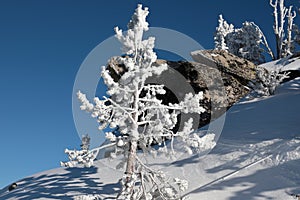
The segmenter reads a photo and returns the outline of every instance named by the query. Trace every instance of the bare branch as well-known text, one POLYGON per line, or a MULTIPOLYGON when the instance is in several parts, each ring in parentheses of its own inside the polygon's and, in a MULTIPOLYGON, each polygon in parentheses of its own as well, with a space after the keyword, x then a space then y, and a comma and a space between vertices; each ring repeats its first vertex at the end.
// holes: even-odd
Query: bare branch
POLYGON ((114 143, 107 144, 93 149, 89 151, 93 152, 97 152, 95 153, 98 154, 99 150, 111 147, 116 145, 115 141, 114 143))
POLYGON ((278 34, 278 15, 277 10, 278 0, 275 0, 274 4, 272 4, 272 0, 270 0, 270 4, 274 9, 273 13, 274 17, 274 23, 273 27, 275 34, 278 34))
POLYGON ((268 53, 274 61, 275 57, 271 49, 268 44, 267 40, 264 34, 260 28, 254 23, 252 21, 252 25, 256 27, 259 31, 261 35, 263 40, 262 43, 267 49, 267 53, 268 53))

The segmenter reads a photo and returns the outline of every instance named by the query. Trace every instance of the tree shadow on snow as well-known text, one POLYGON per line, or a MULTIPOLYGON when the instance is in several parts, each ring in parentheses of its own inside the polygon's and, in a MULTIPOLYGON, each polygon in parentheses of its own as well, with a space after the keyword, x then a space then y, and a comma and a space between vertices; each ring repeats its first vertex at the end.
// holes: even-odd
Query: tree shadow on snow
POLYGON ((120 187, 119 183, 107 184, 100 182, 100 178, 93 178, 89 175, 93 174, 97 174, 98 170, 95 166, 90 168, 69 168, 65 169, 62 173, 53 174, 49 175, 42 175, 35 177, 31 177, 23 179, 17 182, 20 183, 16 189, 10 192, 7 192, 0 194, 0 199, 6 199, 18 197, 16 198, 20 199, 29 199, 44 198, 62 200, 71 200, 70 194, 78 195, 85 194, 114 194, 116 191, 112 188, 120 187))
POLYGON ((226 154, 230 155, 235 155, 233 154, 237 153, 241 154, 237 156, 236 157, 232 156, 233 157, 229 160, 225 158, 224 164, 222 164, 218 165, 206 170, 208 174, 209 173, 213 173, 212 174, 223 171, 232 170, 237 170, 246 165, 249 164, 249 161, 257 160, 266 156, 269 154, 281 144, 282 144, 282 140, 278 140, 278 141, 253 148, 254 147, 250 148, 247 149, 245 145, 242 145, 242 147, 233 147, 231 146, 227 148, 221 147, 221 151, 217 148, 210 153, 212 154, 219 155, 221 160, 226 154))
POLYGON ((270 168, 262 169, 257 171, 252 174, 243 176, 239 175, 238 174, 227 179, 216 182, 202 186, 194 190, 186 195, 193 194, 199 194, 202 192, 219 192, 231 190, 233 191, 230 198, 227 200, 235 200, 246 199, 250 200, 259 198, 264 199, 274 199, 274 195, 273 197, 271 193, 277 190, 282 190, 287 191, 282 193, 286 200, 290 198, 289 194, 300 194, 300 175, 298 170, 300 165, 300 159, 296 160, 289 161, 281 165, 274 166, 270 168), (288 188, 296 188, 288 191, 287 192, 288 188), (233 192, 237 188, 238 191, 233 192), (271 195, 266 194, 267 191, 271 195))

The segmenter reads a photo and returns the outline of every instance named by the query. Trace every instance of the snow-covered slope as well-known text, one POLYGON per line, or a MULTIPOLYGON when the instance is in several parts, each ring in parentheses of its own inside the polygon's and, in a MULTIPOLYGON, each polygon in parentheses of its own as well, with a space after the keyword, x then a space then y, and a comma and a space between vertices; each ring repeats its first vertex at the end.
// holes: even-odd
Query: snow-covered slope
POLYGON ((265 63, 260 65, 262 67, 267 69, 271 71, 276 70, 285 71, 296 70, 300 70, 300 57, 295 57, 293 58, 289 58, 291 59, 285 58, 281 59, 265 63))
MULTIPOLYGON (((268 98, 250 100, 246 98, 231 108, 226 115, 226 122, 221 136, 216 146, 208 155, 201 157, 196 156, 188 159, 179 161, 167 166, 159 166, 170 175, 188 179, 190 183, 189 189, 186 194, 192 200, 226 200, 253 199, 257 200, 274 199, 283 200, 294 199, 288 193, 300 194, 300 188, 300 77, 280 86, 276 95, 268 98)), ((68 169, 59 168, 37 174, 19 181, 16 189, 10 192, 5 188, 0 191, 0 199, 72 199, 76 196, 83 194, 100 194, 101 199, 113 199, 120 186, 118 182, 123 173, 107 166, 106 162, 101 160, 96 162, 96 167, 82 169, 78 168, 68 169)))

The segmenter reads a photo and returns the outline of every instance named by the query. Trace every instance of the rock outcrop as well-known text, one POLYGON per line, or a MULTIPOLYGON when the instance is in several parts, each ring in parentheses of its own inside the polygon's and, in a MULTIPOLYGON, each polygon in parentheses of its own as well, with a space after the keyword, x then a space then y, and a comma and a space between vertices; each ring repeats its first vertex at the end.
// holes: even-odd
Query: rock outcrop
POLYGON ((252 81, 256 79, 256 70, 255 72, 256 65, 248 60, 241 58, 222 50, 202 50, 200 51, 196 51, 191 53, 193 59, 205 68, 213 68, 218 70, 221 75, 225 90, 228 104, 228 107, 230 107, 242 97, 246 95, 249 91, 248 85, 249 81, 252 81))
MULTIPOLYGON (((187 83, 191 85, 195 92, 203 91, 205 98, 201 103, 206 108, 206 112, 200 116, 199 127, 206 125, 212 120, 216 119, 235 103, 248 93, 250 90, 247 86, 248 82, 255 79, 255 64, 247 60, 238 57, 225 51, 213 50, 203 50, 190 53, 195 62, 181 61, 174 62, 174 61, 157 60, 156 65, 167 63, 170 68, 174 69, 184 76, 187 83)), ((114 80, 117 82, 125 71, 125 67, 117 62, 118 59, 112 58, 108 64, 108 68, 114 80)), ((167 94, 160 97, 164 103, 172 102, 173 103, 177 101, 172 91, 167 90, 167 94)))

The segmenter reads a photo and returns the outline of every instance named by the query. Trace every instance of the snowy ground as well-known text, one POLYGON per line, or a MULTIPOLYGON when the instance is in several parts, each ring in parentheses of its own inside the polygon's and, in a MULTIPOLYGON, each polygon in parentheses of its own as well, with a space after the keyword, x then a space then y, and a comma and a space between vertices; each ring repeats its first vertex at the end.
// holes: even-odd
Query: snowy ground
POLYGON ((260 65, 260 66, 267 69, 271 71, 276 70, 284 71, 295 70, 300 70, 300 58, 298 57, 294 57, 296 58, 285 58, 269 62, 260 65))
MULTIPOLYGON (((241 199, 254 200, 262 200, 271 199, 286 200, 293 199, 288 193, 300 194, 300 77, 282 85, 275 96, 261 99, 245 99, 233 106, 227 113, 225 126, 216 147, 207 155, 203 157, 195 157, 166 166, 161 166, 168 174, 187 179, 191 184, 186 194, 192 200, 237 200, 241 199)), ((110 168, 100 160, 95 167, 84 169, 77 168, 69 169, 59 168, 37 174, 19 181, 17 189, 10 192, 5 188, 0 191, 0 199, 73 199, 74 196, 82 194, 100 194, 102 199, 114 199, 115 194, 119 187, 118 180, 123 173, 110 168)))

